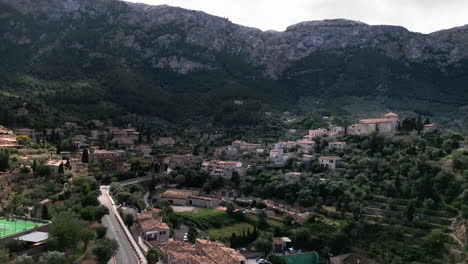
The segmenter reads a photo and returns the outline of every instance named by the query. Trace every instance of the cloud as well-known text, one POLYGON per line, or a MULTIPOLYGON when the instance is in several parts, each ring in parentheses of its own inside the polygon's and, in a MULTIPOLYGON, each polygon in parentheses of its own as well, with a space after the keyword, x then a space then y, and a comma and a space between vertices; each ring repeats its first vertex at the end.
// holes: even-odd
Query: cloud
POLYGON ((340 18, 358 20, 370 24, 401 25, 412 31, 427 33, 442 29, 468 24, 468 1, 464 0, 234 0, 127 0, 129 1, 157 5, 164 4, 202 11, 214 15, 225 17, 236 23, 259 28, 263 30, 283 30, 289 25, 304 21, 340 18))

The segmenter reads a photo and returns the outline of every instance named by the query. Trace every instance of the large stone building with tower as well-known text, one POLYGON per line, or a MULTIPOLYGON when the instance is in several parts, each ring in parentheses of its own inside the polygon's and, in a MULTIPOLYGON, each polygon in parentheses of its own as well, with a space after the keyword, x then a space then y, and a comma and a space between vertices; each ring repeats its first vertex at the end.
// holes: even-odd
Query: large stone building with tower
POLYGON ((393 135, 397 132, 400 122, 397 114, 393 113, 386 113, 383 118, 371 119, 361 119, 358 123, 348 126, 347 130, 347 134, 356 135, 368 135, 371 131, 375 131, 381 134, 386 135, 393 135))

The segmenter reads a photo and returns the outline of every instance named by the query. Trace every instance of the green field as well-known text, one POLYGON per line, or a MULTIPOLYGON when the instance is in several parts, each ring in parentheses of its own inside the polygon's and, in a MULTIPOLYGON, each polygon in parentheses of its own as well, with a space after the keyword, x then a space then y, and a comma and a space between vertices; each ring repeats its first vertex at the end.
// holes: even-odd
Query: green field
POLYGON ((27 220, 17 219, 13 220, 0 219, 0 238, 6 236, 29 229, 33 228, 37 226, 43 225, 43 223, 27 220))
POLYGON ((207 232, 209 234, 210 238, 220 241, 225 242, 229 242, 229 240, 232 235, 232 233, 236 233, 238 235, 242 234, 243 230, 245 232, 250 229, 250 231, 254 231, 254 226, 250 224, 246 223, 239 223, 233 225, 222 227, 224 228, 216 228, 208 229, 207 232))

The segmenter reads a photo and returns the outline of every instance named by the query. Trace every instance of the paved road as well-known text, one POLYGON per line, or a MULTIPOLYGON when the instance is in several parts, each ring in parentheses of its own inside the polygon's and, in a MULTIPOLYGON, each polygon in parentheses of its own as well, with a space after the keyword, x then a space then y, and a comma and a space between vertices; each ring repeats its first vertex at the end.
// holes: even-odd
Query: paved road
POLYGON ((101 196, 98 198, 101 204, 109 208, 109 215, 104 216, 102 222, 108 229, 106 237, 117 240, 119 245, 119 249, 115 257, 117 264, 133 264, 138 263, 137 259, 133 250, 130 244, 124 235, 123 231, 119 225, 115 216, 112 209, 112 205, 110 201, 103 192, 103 189, 108 187, 101 186, 101 196))

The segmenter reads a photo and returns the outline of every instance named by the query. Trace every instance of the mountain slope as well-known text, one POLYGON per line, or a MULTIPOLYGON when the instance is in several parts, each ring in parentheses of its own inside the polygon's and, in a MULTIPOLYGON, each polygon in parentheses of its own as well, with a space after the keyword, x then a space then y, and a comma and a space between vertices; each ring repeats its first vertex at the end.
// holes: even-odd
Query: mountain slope
MULTIPOLYGON (((304 22, 291 26, 284 32, 264 31, 234 24, 226 19, 209 15, 201 12, 166 6, 152 6, 109 0, 0 0, 0 64, 2 89, 20 98, 11 108, 24 107, 23 102, 28 102, 27 108, 36 105, 47 105, 40 112, 58 111, 75 116, 85 112, 87 117, 104 118, 130 112, 161 117, 168 120, 197 116, 206 117, 231 112, 229 102, 235 99, 247 99, 252 105, 244 106, 243 112, 257 112, 283 109, 307 111, 325 105, 346 109, 349 103, 339 103, 342 98, 358 97, 372 104, 376 98, 384 99, 386 103, 381 110, 388 108, 443 117, 455 114, 460 118, 451 125, 460 130, 465 110, 459 108, 466 104, 468 73, 467 26, 436 32, 428 35, 410 32, 402 27, 386 26, 370 26, 360 22, 344 20, 331 20, 304 22), (298 101, 305 102, 300 109, 296 107, 298 101), (416 107, 415 100, 424 107, 416 107)), ((347 110, 351 118, 360 110, 353 106, 347 110)), ((56 122, 71 117, 64 114, 52 122, 56 122)), ((255 123, 255 118, 244 123, 255 123)))

